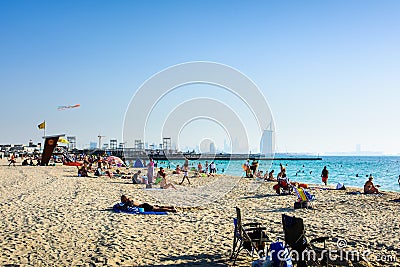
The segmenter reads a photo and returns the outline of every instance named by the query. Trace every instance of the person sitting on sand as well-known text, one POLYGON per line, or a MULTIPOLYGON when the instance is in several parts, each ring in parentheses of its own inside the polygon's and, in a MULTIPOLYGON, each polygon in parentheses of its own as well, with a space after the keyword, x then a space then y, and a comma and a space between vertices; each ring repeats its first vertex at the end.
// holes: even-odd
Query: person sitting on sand
POLYGON ((174 172, 173 170, 173 174, 180 174, 181 172, 180 165, 177 165, 176 169, 175 170, 174 172))
POLYGON ((132 179, 132 183, 135 184, 141 184, 142 182, 140 178, 139 177, 141 173, 141 172, 139 169, 134 175, 133 173, 132 179))
POLYGON ((162 211, 169 212, 177 212, 174 206, 163 206, 151 205, 147 203, 143 203, 141 204, 132 200, 131 200, 124 195, 122 195, 121 198, 121 204, 123 204, 124 205, 119 205, 119 209, 122 210, 126 211, 128 208, 129 207, 134 207, 143 208, 145 212, 151 211, 160 212, 164 212, 162 211))
POLYGON ((11 166, 12 163, 15 168, 16 158, 15 160, 15 155, 13 154, 11 154, 9 161, 9 165, 7 166, 11 166))
POLYGON ((86 166, 86 164, 82 165, 84 166, 78 167, 78 176, 81 177, 89 177, 88 172, 86 166))
POLYGON ((200 161, 198 164, 198 173, 202 173, 203 171, 203 167, 200 161))
POLYGON ((112 171, 106 170, 105 175, 110 178, 112 178, 114 175, 112 171))
POLYGON ((160 169, 157 174, 157 178, 161 178, 160 184, 160 188, 165 189, 167 189, 171 187, 175 189, 176 191, 176 187, 171 183, 168 183, 166 179, 166 174, 163 168, 161 166, 160 169))
POLYGON ((368 179, 368 180, 364 185, 364 194, 378 194, 380 193, 378 189, 376 188, 381 186, 377 185, 374 185, 372 181, 373 180, 373 176, 371 175, 368 179))
MULTIPOLYGON (((274 170, 271 170, 271 172, 269 172, 268 177, 263 178, 268 181, 276 181, 276 179, 274 177, 274 170)), ((264 176, 267 176, 267 172, 266 175, 264 176)))

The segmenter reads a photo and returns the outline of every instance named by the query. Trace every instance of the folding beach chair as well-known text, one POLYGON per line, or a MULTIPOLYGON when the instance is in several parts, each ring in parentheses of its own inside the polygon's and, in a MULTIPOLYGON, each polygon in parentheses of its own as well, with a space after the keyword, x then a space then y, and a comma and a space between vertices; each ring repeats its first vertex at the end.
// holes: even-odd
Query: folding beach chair
POLYGON ((261 225, 261 223, 256 222, 243 224, 242 221, 241 212, 240 208, 236 207, 237 218, 234 219, 234 236, 232 253, 230 257, 231 261, 233 258, 235 264, 237 258, 241 250, 244 249, 253 257, 255 251, 257 254, 262 251, 264 252, 265 247, 265 243, 270 240, 265 232, 266 228, 261 225))
POLYGON ((278 178, 277 180, 278 184, 274 186, 274 188, 276 191, 278 195, 286 195, 291 194, 293 193, 293 189, 291 184, 290 183, 288 178, 278 178))
POLYGON ((321 266, 328 266, 328 260, 326 250, 324 254, 323 252, 326 248, 326 241, 330 237, 321 237, 313 239, 310 242, 306 239, 304 226, 303 219, 282 214, 282 220, 284 235, 285 245, 295 253, 291 254, 299 257, 294 259, 297 263, 297 267, 304 267, 309 266, 306 264, 321 266), (323 243, 325 247, 321 248, 314 245, 316 243, 323 243), (322 261, 321 259, 321 254, 322 252, 322 261))
POLYGON ((294 208, 313 208, 312 202, 315 200, 315 196, 311 194, 302 188, 298 188, 294 187, 293 188, 297 196, 297 200, 294 205, 294 208))

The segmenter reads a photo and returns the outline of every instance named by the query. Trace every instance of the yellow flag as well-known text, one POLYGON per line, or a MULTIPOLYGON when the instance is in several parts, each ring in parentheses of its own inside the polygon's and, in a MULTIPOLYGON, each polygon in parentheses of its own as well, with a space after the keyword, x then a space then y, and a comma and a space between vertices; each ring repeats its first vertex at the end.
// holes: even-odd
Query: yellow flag
POLYGON ((45 122, 45 121, 41 123, 38 125, 39 130, 40 129, 45 129, 45 125, 46 127, 45 122))

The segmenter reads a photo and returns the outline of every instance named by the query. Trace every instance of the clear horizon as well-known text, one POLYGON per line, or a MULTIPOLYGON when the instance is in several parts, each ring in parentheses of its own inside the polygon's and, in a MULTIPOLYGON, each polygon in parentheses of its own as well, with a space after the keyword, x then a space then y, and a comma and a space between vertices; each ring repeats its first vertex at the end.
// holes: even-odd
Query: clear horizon
MULTIPOLYGON (((355 153, 357 144, 361 144, 361 150, 392 155, 400 154, 400 144, 397 140, 400 127, 398 122, 400 91, 400 32, 400 1, 294 1, 290 2, 274 1, 263 2, 221 1, 184 2, 180 1, 121 1, 117 3, 90 0, 82 2, 60 1, 0 1, 1 40, 0 45, 0 82, 3 114, 1 120, 0 144, 40 142, 43 132, 36 127, 46 119, 46 134, 64 133, 68 136, 77 136, 77 145, 81 148, 98 141, 98 134, 106 136, 106 140, 113 139, 122 140, 125 113, 134 94, 145 81, 160 71, 180 63, 194 61, 206 61, 222 63, 239 70, 257 84, 268 103, 273 115, 276 129, 276 151, 295 153, 355 153), (58 111, 58 106, 81 104, 78 108, 58 111)), ((164 98, 155 109, 155 116, 150 118, 152 124, 161 127, 163 116, 189 99, 209 97, 226 104, 237 114, 248 131, 251 151, 258 151, 260 133, 255 130, 251 111, 234 96, 215 86, 188 85, 176 90, 164 98)), ((200 146, 200 141, 207 137, 215 140, 216 148, 222 149, 227 135, 218 124, 205 120, 192 122, 181 129, 180 148, 200 146)), ((157 143, 160 132, 157 127, 152 130, 151 142, 157 143)))

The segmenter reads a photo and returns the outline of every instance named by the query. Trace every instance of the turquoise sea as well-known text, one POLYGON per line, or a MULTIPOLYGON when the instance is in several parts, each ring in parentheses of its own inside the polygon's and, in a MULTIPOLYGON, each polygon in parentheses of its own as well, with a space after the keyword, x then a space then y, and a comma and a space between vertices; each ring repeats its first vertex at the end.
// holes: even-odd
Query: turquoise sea
MULTIPOLYGON (((400 186, 398 182, 398 178, 400 174, 400 156, 328 156, 321 159, 323 160, 307 160, 265 161, 259 161, 259 167, 264 173, 274 168, 275 172, 275 178, 280 169, 278 164, 282 163, 286 167, 288 176, 291 181, 297 181, 303 183, 322 184, 320 175, 324 166, 328 166, 329 174, 328 184, 335 185, 340 182, 348 186, 362 187, 370 174, 374 176, 374 183, 380 185, 382 190, 400 192, 400 186)), ((231 161, 215 161, 217 168, 217 173, 222 173, 223 170, 225 174, 237 176, 243 175, 243 171, 242 166, 245 161, 241 160, 233 160, 231 161)), ((182 165, 183 162, 171 162, 169 167, 173 168, 178 164, 182 165)), ((160 161, 159 166, 167 167, 168 163, 160 161)), ((197 167, 198 161, 194 161, 189 164, 197 167)), ((202 163, 204 167, 204 161, 202 163)))

